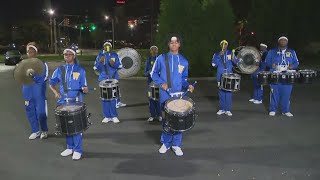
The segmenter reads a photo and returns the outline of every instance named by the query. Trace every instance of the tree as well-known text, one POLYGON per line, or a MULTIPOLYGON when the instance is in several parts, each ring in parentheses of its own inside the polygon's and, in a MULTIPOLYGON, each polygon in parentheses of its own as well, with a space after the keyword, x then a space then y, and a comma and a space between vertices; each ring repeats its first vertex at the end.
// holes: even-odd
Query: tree
POLYGON ((179 34, 183 38, 182 54, 185 55, 189 62, 190 70, 189 72, 191 76, 200 76, 209 75, 213 69, 210 68, 212 56, 215 51, 219 51, 219 42, 223 39, 227 39, 231 41, 234 37, 233 33, 234 29, 234 18, 232 10, 228 1, 222 0, 201 0, 197 1, 193 0, 162 0, 161 3, 159 21, 159 31, 156 36, 156 41, 161 52, 167 52, 167 46, 166 42, 168 34, 173 33, 179 34))

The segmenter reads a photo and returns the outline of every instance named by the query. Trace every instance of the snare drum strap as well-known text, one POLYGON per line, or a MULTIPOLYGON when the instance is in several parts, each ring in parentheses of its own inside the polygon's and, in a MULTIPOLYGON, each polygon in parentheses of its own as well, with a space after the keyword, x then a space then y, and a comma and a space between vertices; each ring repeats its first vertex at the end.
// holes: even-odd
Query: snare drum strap
POLYGON ((68 89, 66 81, 66 68, 63 66, 61 66, 61 70, 62 74, 61 73, 62 77, 62 83, 65 95, 68 91, 67 89, 68 89))
POLYGON ((172 86, 171 79, 170 70, 168 56, 168 54, 165 54, 165 58, 166 68, 167 79, 167 83, 169 90, 172 86))
MULTIPOLYGON (((104 65, 103 63, 105 71, 107 78, 109 76, 108 72, 107 63, 107 62, 106 59, 104 65)), ((103 56, 105 56, 104 53, 103 56)))

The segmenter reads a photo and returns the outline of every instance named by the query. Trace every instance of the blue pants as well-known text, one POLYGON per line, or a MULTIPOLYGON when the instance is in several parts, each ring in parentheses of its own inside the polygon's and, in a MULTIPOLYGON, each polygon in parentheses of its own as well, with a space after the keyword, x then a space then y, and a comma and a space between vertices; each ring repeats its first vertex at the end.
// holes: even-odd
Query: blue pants
POLYGON ((109 118, 117 117, 118 116, 116 106, 117 100, 108 101, 104 101, 103 99, 102 104, 103 113, 104 117, 109 118))
POLYGON ((66 139, 67 149, 72 149, 72 150, 81 154, 82 154, 83 150, 82 152, 82 133, 81 133, 74 135, 70 136, 66 136, 66 139))
POLYGON ((38 132, 39 130, 39 122, 40 124, 41 131, 48 131, 47 120, 47 115, 46 110, 47 106, 45 97, 38 96, 40 97, 34 97, 30 100, 25 100, 25 104, 26 114, 30 124, 31 125, 32 133, 38 132))
POLYGON ((160 106, 160 102, 158 101, 154 101, 156 100, 149 99, 149 109, 151 116, 151 117, 155 118, 156 117, 161 117, 162 114, 160 106))
POLYGON ((292 90, 292 85, 286 84, 271 84, 270 99, 270 111, 272 112, 276 112, 280 103, 282 113, 285 113, 290 112, 290 98, 292 90))
POLYGON ((231 111, 232 96, 232 92, 227 91, 220 89, 219 90, 219 98, 220 110, 229 111, 231 111))
POLYGON ((253 99, 255 100, 262 101, 263 95, 263 86, 259 85, 257 79, 257 77, 255 76, 252 77, 253 81, 253 90, 254 88, 253 92, 254 90, 253 95, 253 99))
MULTIPOLYGON (((161 135, 160 141, 163 145, 164 143, 166 147, 169 148, 172 146, 176 146, 181 147, 182 141, 182 133, 180 132, 172 132, 168 133, 163 130, 162 134, 161 135)), ((162 127, 165 127, 165 122, 166 122, 164 118, 162 122, 162 127)), ((163 104, 161 106, 163 110, 165 103, 161 103, 163 104)))

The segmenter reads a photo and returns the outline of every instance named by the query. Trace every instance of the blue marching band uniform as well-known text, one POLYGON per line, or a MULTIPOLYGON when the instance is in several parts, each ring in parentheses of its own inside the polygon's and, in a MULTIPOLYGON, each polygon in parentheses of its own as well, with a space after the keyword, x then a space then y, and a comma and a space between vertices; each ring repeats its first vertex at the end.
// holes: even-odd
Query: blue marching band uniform
MULTIPOLYGON (((148 78, 148 84, 153 82, 160 87, 160 98, 159 102, 150 99, 149 106, 151 117, 161 117, 162 111, 164 111, 165 102, 172 97, 181 95, 181 92, 189 89, 188 76, 188 62, 186 58, 180 54, 173 54, 171 52, 148 58, 146 62, 145 74, 148 78), (165 90, 161 86, 166 83, 169 89, 165 90)), ((46 82, 48 74, 48 66, 44 62, 45 70, 44 74, 36 75, 33 76, 34 84, 30 85, 24 85, 22 89, 27 116, 31 126, 33 135, 33 139, 40 136, 39 123, 42 132, 48 132, 47 122, 46 103, 46 82)), ((50 86, 54 86, 59 85, 59 92, 61 96, 57 101, 58 105, 66 103, 66 99, 76 99, 81 102, 83 92, 77 91, 69 91, 69 89, 80 89, 87 87, 86 74, 85 70, 74 59, 74 63, 67 63, 59 67, 54 71, 50 80, 50 86)), ((263 71, 268 67, 271 72, 280 71, 285 71, 291 69, 297 69, 299 62, 295 51, 291 49, 278 47, 269 51, 265 50, 262 52, 262 59, 259 69, 253 74, 254 92, 253 100, 262 101, 263 92, 255 77, 258 72, 263 71)), ((119 79, 117 71, 123 67, 116 52, 102 50, 97 57, 93 69, 99 73, 98 81, 109 79, 119 79), (105 61, 100 61, 103 56, 105 61)), ((282 113, 288 116, 293 116, 290 112, 290 97, 292 89, 292 84, 279 83, 277 84, 271 84, 270 101, 270 115, 274 116, 280 104, 282 113)), ((226 49, 223 53, 218 52, 213 55, 212 62, 212 66, 217 68, 217 80, 219 85, 223 73, 232 73, 233 63, 237 63, 233 52, 226 49)), ((163 130, 160 140, 162 145, 158 152, 164 153, 171 147, 178 157, 184 155, 181 149, 182 141, 182 132, 168 132, 163 130)), ((61 153, 61 156, 74 155, 73 159, 80 159, 83 152, 82 147, 82 133, 66 137, 67 150, 61 153)), ((102 101, 103 114, 104 118, 102 122, 106 123, 110 121, 119 122, 116 106, 117 104, 116 99, 111 101, 102 101)), ((231 109, 232 97, 232 93, 219 88, 219 110, 217 114, 225 114, 232 116, 231 109)), ((70 51, 76 56, 75 50, 70 49, 66 49, 64 53, 70 51)), ((165 119, 162 123, 162 127, 165 128, 165 119)), ((226 43, 228 46, 228 42, 224 40, 220 44, 226 43)), ((281 37, 278 41, 285 39, 287 37, 281 37)), ((110 42, 103 45, 111 46, 110 42)))
MULTIPOLYGON (((98 72, 99 75, 98 80, 99 82, 108 79, 114 79, 119 80, 118 70, 122 68, 122 65, 116 52, 109 50, 108 51, 102 50, 97 57, 95 61, 94 68, 93 66, 94 71, 98 72), (101 62, 100 60, 101 58, 105 59, 101 62), (110 63, 113 61, 113 64, 110 63)), ((115 123, 119 123, 120 122, 118 118, 117 107, 117 101, 121 102, 118 100, 120 99, 116 100, 109 100, 111 101, 102 100, 102 107, 104 119, 102 121, 103 123, 107 123, 111 121, 115 123)), ((111 44, 109 43, 105 43, 104 46, 108 45, 111 46, 111 44)))
MULTIPOLYGON (((298 65, 299 65, 299 61, 296 54, 294 50, 285 47, 285 49, 282 49, 279 47, 272 49, 268 52, 266 59, 266 63, 271 72, 278 71, 286 71, 290 69, 292 70, 297 69, 298 65)), ((293 116, 291 112, 290 111, 290 98, 292 90, 293 85, 292 84, 288 84, 281 82, 277 83, 279 84, 271 84, 270 87, 271 88, 270 95, 270 110, 269 114, 270 116, 274 116, 278 108, 278 107, 280 103, 282 114, 291 117, 293 116)), ((287 41, 289 40, 285 37, 280 37, 278 41, 283 40, 283 39, 287 41)))
MULTIPOLYGON (((167 72, 170 73, 171 81, 171 88, 166 91, 164 89, 160 88, 160 102, 162 110, 164 111, 165 102, 171 98, 170 94, 178 93, 188 89, 189 83, 187 82, 188 74, 188 63, 187 59, 180 54, 176 54, 166 53, 168 54, 163 54, 158 57, 154 65, 150 74, 152 79, 159 88, 163 84, 168 83, 167 76, 167 72), (169 63, 169 70, 167 71, 166 66, 166 55, 169 63)), ((160 153, 165 153, 171 146, 176 155, 180 156, 184 155, 181 149, 182 137, 182 132, 173 132, 169 133, 163 130, 160 141, 162 143, 162 147, 159 150, 160 153)), ((163 120, 162 125, 164 128, 165 124, 165 120, 163 120)))
MULTIPOLYGON (((76 101, 82 102, 82 91, 70 91, 73 89, 81 89, 87 87, 86 74, 85 70, 78 64, 77 64, 75 59, 74 63, 68 64, 67 63, 59 67, 54 71, 50 80, 50 85, 53 86, 59 85, 59 92, 61 96, 57 101, 57 105, 61 105, 65 103, 67 98, 69 102, 76 101)), ((77 160, 80 159, 82 152, 83 152, 82 147, 82 133, 77 133, 79 134, 69 136, 69 135, 66 136, 66 140, 67 148, 64 152, 61 153, 62 156, 67 156, 73 154, 73 159, 77 160)), ((64 53, 70 51, 67 48, 64 53)), ((73 52, 75 56, 75 52, 73 51, 73 52)))
MULTIPOLYGON (((160 106, 160 102, 156 100, 149 98, 149 109, 151 116, 148 120, 149 121, 153 121, 154 118, 158 118, 159 121, 162 121, 162 112, 160 106)), ((150 57, 146 60, 145 69, 144 73, 147 78, 148 76, 148 88, 150 84, 153 81, 151 77, 150 73, 155 62, 157 57, 155 56, 151 57, 150 57)))
POLYGON ((267 70, 266 69, 266 62, 265 60, 268 53, 267 49, 267 45, 263 44, 260 44, 260 48, 264 49, 262 50, 261 51, 261 60, 259 63, 259 67, 256 72, 255 72, 251 75, 253 83, 253 97, 249 101, 254 103, 255 104, 260 104, 262 103, 263 93, 263 86, 258 84, 258 81, 257 76, 259 72, 267 70))

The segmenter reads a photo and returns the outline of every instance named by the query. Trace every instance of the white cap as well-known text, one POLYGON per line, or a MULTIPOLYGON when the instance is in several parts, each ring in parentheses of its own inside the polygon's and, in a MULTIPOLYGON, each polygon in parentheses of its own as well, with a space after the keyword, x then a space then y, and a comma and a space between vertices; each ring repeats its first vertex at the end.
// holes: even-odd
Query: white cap
POLYGON ((27 48, 27 52, 30 48, 33 48, 37 53, 38 51, 38 49, 33 45, 27 45, 26 50, 27 48))
POLYGON ((154 45, 150 47, 150 51, 153 47, 154 48, 158 49, 158 47, 154 45))
POLYGON ((267 48, 268 46, 265 44, 261 43, 260 46, 267 48))
POLYGON ((174 36, 172 38, 171 36, 171 41, 178 41, 178 38, 174 36))
POLYGON ((279 41, 284 39, 284 40, 288 41, 288 38, 284 36, 282 36, 278 39, 278 43, 279 41))
POLYGON ((76 54, 76 52, 72 49, 67 48, 67 49, 64 50, 63 53, 64 54, 68 51, 72 52, 75 56, 76 54))
POLYGON ((110 42, 106 42, 103 44, 104 48, 107 44, 108 45, 112 47, 112 44, 110 42))

